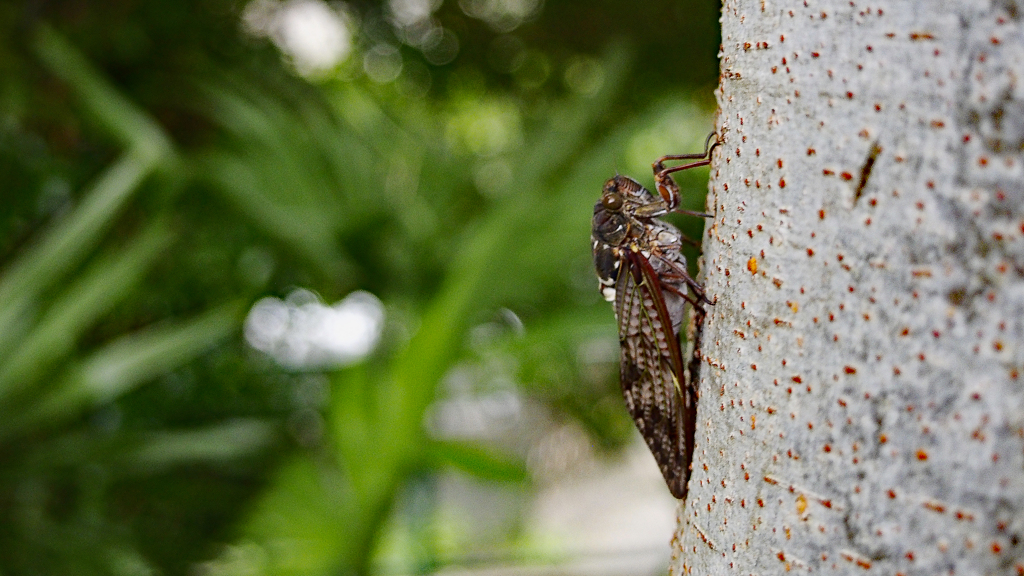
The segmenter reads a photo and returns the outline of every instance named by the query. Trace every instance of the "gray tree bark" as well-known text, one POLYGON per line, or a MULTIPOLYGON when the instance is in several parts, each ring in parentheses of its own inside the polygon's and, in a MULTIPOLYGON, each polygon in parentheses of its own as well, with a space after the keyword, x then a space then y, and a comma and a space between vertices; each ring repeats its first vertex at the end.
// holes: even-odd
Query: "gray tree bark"
POLYGON ((687 501, 681 505, 672 573, 697 575, 825 572, 847 574, 1024 574, 1024 244, 1024 5, 1012 0, 724 0, 718 131, 726 135, 713 163, 703 267, 708 295, 714 300, 705 327, 694 469, 687 501))

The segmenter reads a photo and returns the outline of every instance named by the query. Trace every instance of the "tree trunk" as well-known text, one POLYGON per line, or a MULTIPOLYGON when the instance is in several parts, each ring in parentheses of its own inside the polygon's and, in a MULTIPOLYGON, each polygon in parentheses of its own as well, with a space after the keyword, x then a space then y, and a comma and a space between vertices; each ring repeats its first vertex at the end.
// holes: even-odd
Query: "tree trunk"
POLYGON ((704 575, 820 572, 859 574, 1024 574, 1024 227, 1024 2, 977 0, 725 0, 723 12, 723 44, 718 126, 726 141, 715 153, 708 205, 715 218, 706 229, 703 266, 709 298, 715 299, 704 328, 696 452, 689 496, 681 506, 672 573, 704 575))

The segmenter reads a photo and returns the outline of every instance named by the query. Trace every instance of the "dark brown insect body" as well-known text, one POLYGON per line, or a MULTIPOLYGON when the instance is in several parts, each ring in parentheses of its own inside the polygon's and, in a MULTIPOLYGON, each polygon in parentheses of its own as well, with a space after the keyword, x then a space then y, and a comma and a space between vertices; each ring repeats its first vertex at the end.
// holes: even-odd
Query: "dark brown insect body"
POLYGON ((595 206, 592 227, 593 254, 602 293, 614 306, 619 328, 620 353, 620 382, 627 407, 656 460, 672 494, 679 499, 685 499, 693 452, 696 418, 696 382, 699 365, 699 339, 704 316, 703 304, 708 303, 701 286, 689 276, 685 259, 680 250, 685 237, 673 226, 657 218, 672 211, 707 217, 700 213, 678 210, 679 189, 670 176, 671 172, 709 164, 711 135, 702 154, 667 156, 652 164, 659 196, 655 196, 634 180, 618 175, 605 183, 601 200, 595 206), (687 348, 691 351, 685 364, 679 341, 679 331, 684 322, 686 302, 696 311, 687 348), (665 160, 702 159, 697 162, 671 168, 664 168, 665 160))

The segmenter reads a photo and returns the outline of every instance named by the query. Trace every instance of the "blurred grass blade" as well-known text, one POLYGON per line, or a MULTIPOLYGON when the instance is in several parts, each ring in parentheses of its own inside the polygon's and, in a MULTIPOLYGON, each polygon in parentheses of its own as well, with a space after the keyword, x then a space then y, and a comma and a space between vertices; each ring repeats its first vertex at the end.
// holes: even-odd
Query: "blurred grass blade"
MULTIPOLYGON (((200 177, 209 181, 239 210, 271 235, 283 241, 315 265, 334 277, 342 277, 350 272, 348 260, 339 250, 337 239, 339 225, 352 216, 343 209, 342 193, 348 182, 329 170, 328 153, 346 141, 333 120, 325 111, 316 110, 303 114, 283 102, 251 89, 244 92, 231 86, 211 85, 205 89, 211 116, 228 133, 230 145, 212 149, 196 157, 200 177), (318 142, 309 136, 314 126, 331 134, 328 144, 318 142)), ((350 157, 349 172, 358 168, 350 157)))
POLYGON ((109 400, 142 383, 187 363, 219 342, 238 332, 246 309, 245 302, 236 301, 208 311, 200 316, 185 322, 155 327, 142 332, 126 336, 108 345, 84 361, 81 370, 81 383, 91 401, 98 402, 109 400))
POLYGON ((365 530, 356 514, 355 503, 344 472, 308 457, 295 457, 277 469, 271 488, 256 504, 243 529, 242 546, 226 550, 222 556, 204 565, 203 573, 212 576, 249 576, 255 574, 282 576, 301 576, 335 574, 358 574, 351 570, 353 551, 364 545, 365 530))
POLYGON ((0 368, 0 404, 14 394, 29 389, 46 371, 72 351, 80 335, 98 319, 129 294, 172 239, 172 233, 163 223, 152 224, 127 248, 115 255, 100 258, 75 279, 73 283, 54 300, 37 324, 20 342, 0 368))
MULTIPOLYGON (((67 433, 35 443, 33 451, 24 453, 24 459, 19 461, 22 470, 34 475, 46 475, 58 470, 85 465, 106 467, 119 478, 160 474, 175 466, 222 462, 256 455, 279 438, 279 423, 255 418, 238 418, 196 428, 178 430, 162 428, 157 431, 143 432, 122 429, 116 434, 97 434, 94 429, 77 428, 67 433)), ((0 470, 0 479, 4 479, 5 470, 0 470)))
POLYGON ((145 112, 119 93, 87 60, 74 46, 48 26, 41 25, 33 38, 33 49, 44 64, 78 94, 83 105, 97 120, 127 147, 134 149, 144 163, 149 164, 162 158, 171 151, 171 143, 159 125, 145 112))
POLYGON ((505 482, 524 483, 528 481, 530 477, 524 462, 511 456, 497 453, 490 449, 480 445, 463 442, 436 441, 430 444, 428 457, 436 467, 451 466, 479 479, 505 482))
POLYGON ((9 353, 12 343, 20 339, 31 324, 31 315, 43 290, 54 285, 98 244, 103 234, 141 183, 171 152, 171 144, 159 125, 144 112, 123 96, 68 42, 47 26, 40 26, 32 40, 34 50, 45 65, 77 92, 84 106, 129 149, 93 182, 74 211, 51 227, 0 275, 0 361, 9 353))
POLYGON ((254 455, 268 446, 278 437, 276 425, 256 419, 238 419, 206 428, 186 431, 159 432, 146 439, 137 449, 129 451, 124 457, 124 463, 133 469, 149 474, 153 474, 174 466, 204 462, 216 463, 254 455))
POLYGON ((237 332, 246 307, 244 302, 239 301, 223 305, 188 321, 154 327, 123 337, 107 345, 68 371, 52 391, 23 411, 9 417, 8 421, 0 425, 0 438, 7 437, 44 422, 50 425, 74 416, 82 410, 113 399, 134 389, 159 375, 175 369, 193 360, 199 355, 237 332))
POLYGON ((46 232, 0 275, 0 359, 7 355, 13 342, 20 338, 33 308, 38 305, 42 291, 56 284, 72 268, 81 262, 99 242, 102 235, 153 166, 133 152, 128 152, 103 172, 75 209, 46 232))

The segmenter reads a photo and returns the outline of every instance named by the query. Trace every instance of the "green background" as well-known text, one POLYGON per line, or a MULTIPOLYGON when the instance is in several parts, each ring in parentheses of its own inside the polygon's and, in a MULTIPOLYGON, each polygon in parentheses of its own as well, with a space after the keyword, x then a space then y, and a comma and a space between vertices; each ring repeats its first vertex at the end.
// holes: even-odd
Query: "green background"
MULTIPOLYGON (((602 182, 619 170, 650 185, 650 162, 662 154, 698 151, 711 127, 718 47, 718 3, 692 0, 546 2, 516 26, 472 18, 467 0, 436 5, 431 18, 459 40, 454 60, 405 44, 387 3, 344 3, 353 44, 348 58, 329 70, 303 77, 268 39, 246 33, 240 22, 245 3, 221 0, 5 3, 0 8, 0 461, 0 574, 331 574, 426 573, 475 558, 520 562, 545 559, 545 543, 532 541, 517 519, 536 482, 522 442, 496 435, 456 439, 432 432, 429 422, 440 401, 508 393, 586 431, 596 452, 611 456, 636 434, 618 396, 612 311, 597 292, 589 250, 589 219, 602 182), (264 296, 284 297, 297 286, 313 290, 329 304, 360 288, 382 299, 388 316, 380 346, 362 362, 332 371, 286 370, 244 343, 242 323, 251 305, 264 296), (492 533, 473 534, 444 513, 436 478, 453 471, 506 492, 513 509, 492 533), (375 82, 365 71, 366 56, 381 44, 397 48, 403 71, 393 82, 375 82)), ((702 209, 706 169, 677 174, 687 208, 702 209)), ((701 221, 676 220, 691 237, 699 237, 701 221)))

